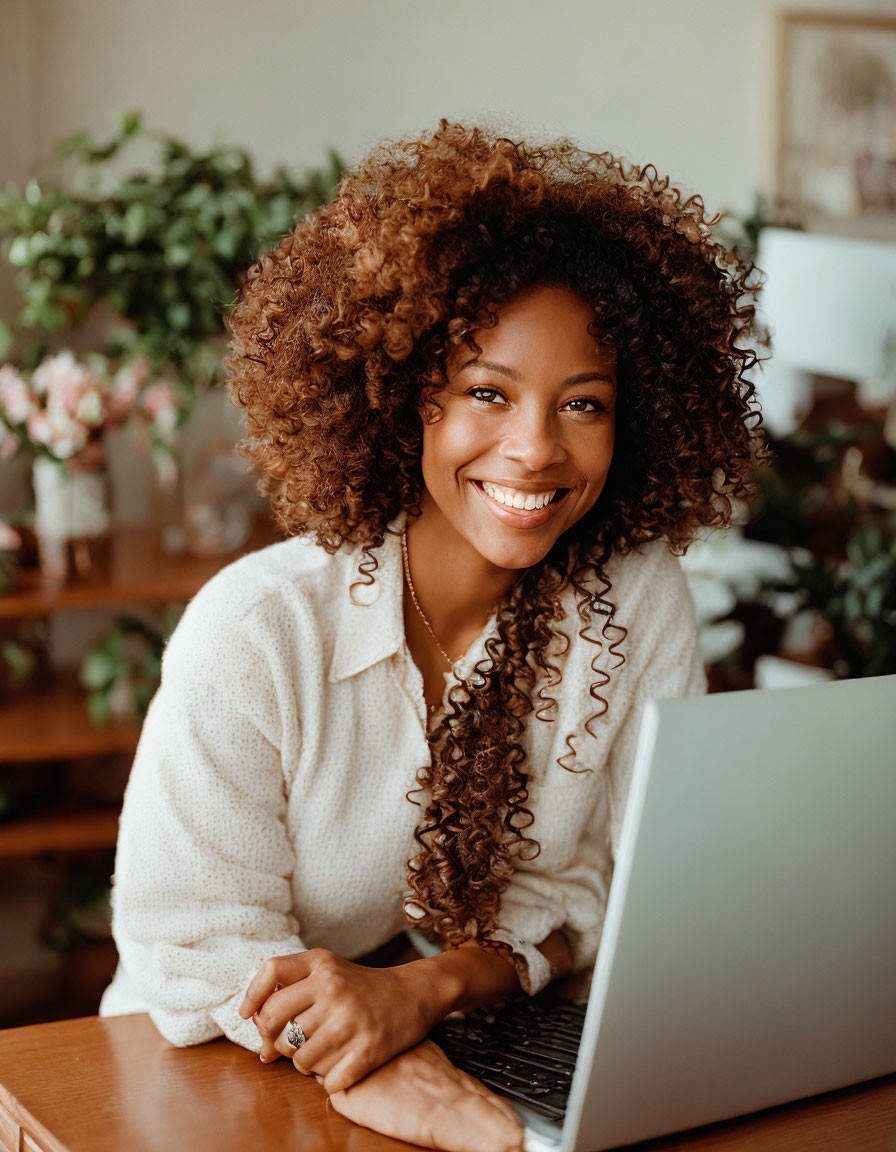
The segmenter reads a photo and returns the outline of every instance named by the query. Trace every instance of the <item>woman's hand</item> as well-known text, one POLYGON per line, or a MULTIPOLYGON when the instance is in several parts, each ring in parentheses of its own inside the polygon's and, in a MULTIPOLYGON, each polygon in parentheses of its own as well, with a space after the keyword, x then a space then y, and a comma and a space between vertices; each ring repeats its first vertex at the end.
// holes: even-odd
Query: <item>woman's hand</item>
POLYGON ((263 1041, 261 1061, 276 1060, 278 1053, 291 1057, 297 1070, 319 1076, 330 1095, 345 1089, 419 1041, 450 1011, 453 989, 426 975, 418 962, 383 969, 369 968, 353 963, 321 948, 267 960, 252 980, 239 1010, 243 1019, 253 1018, 263 1041), (295 1018, 300 1025, 307 1042, 296 1051, 285 1038, 286 1025, 295 1018))
POLYGON ((397 1056, 353 1086, 330 1095, 330 1102, 337 1111, 356 1123, 398 1139, 450 1152, 514 1152, 523 1148, 523 1130, 510 1104, 452 1064, 438 1046, 428 1039, 397 1056))

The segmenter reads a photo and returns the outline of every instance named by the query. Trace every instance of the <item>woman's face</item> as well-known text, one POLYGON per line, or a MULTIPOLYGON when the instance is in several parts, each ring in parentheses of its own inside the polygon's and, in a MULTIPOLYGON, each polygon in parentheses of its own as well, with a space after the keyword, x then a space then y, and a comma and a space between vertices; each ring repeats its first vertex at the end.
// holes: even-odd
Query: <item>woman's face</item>
POLYGON ((467 541, 480 555, 502 569, 522 570, 542 560, 558 538, 592 507, 604 486, 613 454, 616 387, 615 356, 612 349, 588 331, 597 319, 593 308, 569 288, 545 285, 525 290, 500 307, 497 325, 474 332, 480 354, 463 345, 452 353, 446 367, 447 385, 436 397, 443 411, 430 412, 424 419, 422 465, 425 487, 421 519, 428 517, 446 543, 467 541))

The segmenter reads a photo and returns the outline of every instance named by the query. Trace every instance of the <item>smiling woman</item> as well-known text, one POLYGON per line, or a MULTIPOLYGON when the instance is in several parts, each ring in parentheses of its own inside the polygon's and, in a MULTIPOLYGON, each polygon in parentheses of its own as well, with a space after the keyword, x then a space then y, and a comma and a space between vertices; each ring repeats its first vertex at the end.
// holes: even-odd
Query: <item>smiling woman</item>
POLYGON ((282 1054, 322 1081, 338 1109, 407 1139, 457 1148, 518 1146, 520 1129, 501 1101, 453 1071, 423 1037, 446 1014, 537 991, 553 978, 594 963, 642 708, 648 698, 703 690, 693 611, 677 559, 701 526, 726 524, 761 452, 749 383, 752 271, 715 242, 698 199, 685 200, 654 172, 559 141, 536 147, 443 121, 435 131, 380 147, 342 182, 338 195, 250 268, 230 319, 232 397, 247 410, 244 446, 290 539, 225 568, 191 602, 165 653, 161 686, 147 717, 122 816, 113 905, 121 965, 102 1010, 146 1009, 173 1043, 198 1043, 222 1033, 271 1060, 282 1054), (434 954, 380 970, 362 959, 411 925, 437 945, 434 954), (431 1107, 440 1085, 451 1109, 431 1107))

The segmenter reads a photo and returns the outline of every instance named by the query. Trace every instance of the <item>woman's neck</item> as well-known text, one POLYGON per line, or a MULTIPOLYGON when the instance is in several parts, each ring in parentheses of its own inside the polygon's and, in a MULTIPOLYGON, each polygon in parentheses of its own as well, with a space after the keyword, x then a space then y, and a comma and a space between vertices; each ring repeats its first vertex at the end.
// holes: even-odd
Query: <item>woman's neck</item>
POLYGON ((481 632, 495 608, 520 576, 518 572, 497 567, 485 558, 447 522, 438 509, 424 506, 423 514, 407 523, 407 552, 414 592, 419 606, 443 649, 453 658, 457 658, 481 632))

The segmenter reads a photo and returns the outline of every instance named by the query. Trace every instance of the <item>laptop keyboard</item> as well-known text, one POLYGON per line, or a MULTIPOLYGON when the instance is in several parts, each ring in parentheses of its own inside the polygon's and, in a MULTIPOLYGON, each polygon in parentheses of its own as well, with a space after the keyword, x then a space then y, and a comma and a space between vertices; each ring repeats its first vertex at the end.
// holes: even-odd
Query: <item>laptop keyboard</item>
POLYGON ((528 1000, 513 1003, 494 1013, 482 1010, 461 1017, 444 1020, 429 1034, 454 1064, 503 1096, 528 1106, 553 1120, 562 1122, 573 1077, 587 1004, 535 997, 528 1000))

